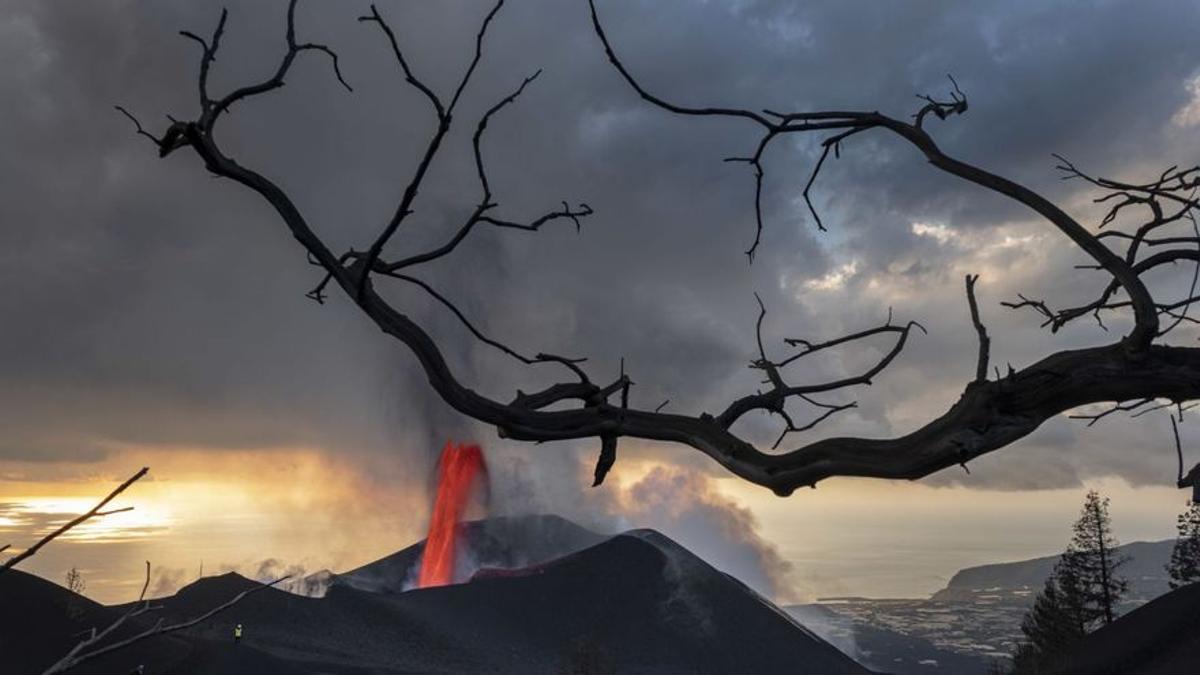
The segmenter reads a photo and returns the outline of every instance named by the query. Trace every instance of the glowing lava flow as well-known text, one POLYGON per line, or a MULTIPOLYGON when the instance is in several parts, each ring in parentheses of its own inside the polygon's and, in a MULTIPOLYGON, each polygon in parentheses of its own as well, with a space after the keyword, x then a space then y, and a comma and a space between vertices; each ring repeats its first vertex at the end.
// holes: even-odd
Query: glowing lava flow
POLYGON ((417 587, 423 588, 453 584, 456 555, 456 542, 459 524, 477 476, 487 473, 481 449, 478 445, 458 445, 448 441, 442 452, 438 467, 438 484, 434 506, 424 550, 417 587))

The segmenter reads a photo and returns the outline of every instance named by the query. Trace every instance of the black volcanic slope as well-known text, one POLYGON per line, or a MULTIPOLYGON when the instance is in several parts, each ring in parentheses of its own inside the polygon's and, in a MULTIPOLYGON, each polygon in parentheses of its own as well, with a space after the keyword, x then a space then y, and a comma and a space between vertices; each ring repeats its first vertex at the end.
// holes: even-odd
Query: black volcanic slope
MULTIPOLYGON (((868 672, 741 584, 654 531, 637 531, 613 537, 574 554, 515 572, 483 574, 467 584, 399 593, 375 593, 336 583, 324 598, 306 598, 271 589, 258 592, 227 612, 175 638, 156 638, 121 656, 120 667, 90 672, 121 673, 142 662, 150 673, 214 674, 451 672, 456 673, 864 673, 868 672), (246 628, 242 644, 231 644, 231 627, 240 621, 246 628)), ((253 583, 230 574, 201 580, 160 601, 163 607, 155 616, 171 620, 194 615, 219 604, 253 583)), ((1 664, 30 631, 5 623, 5 635, 21 636, 0 651, 1 664)))
MULTIPOLYGON (((0 673, 10 674, 40 673, 67 653, 92 627, 109 625, 121 615, 119 611, 103 606, 53 583, 18 570, 10 570, 0 575, 0 673)), ((190 651, 186 641, 165 637, 145 645, 134 658, 150 658, 160 661, 177 660, 190 651)), ((125 673, 137 663, 125 667, 127 659, 113 657, 97 659, 92 667, 79 669, 79 673, 125 673)), ((118 640, 136 632, 132 627, 115 633, 118 640)))
POLYGON ((1144 605, 1084 638, 1067 659, 1070 666, 1060 671, 1063 675, 1106 674, 1175 675, 1200 672, 1200 582, 1174 590, 1144 605))
POLYGON ((601 671, 644 672, 862 673, 866 671, 745 587, 656 532, 643 530, 617 536, 596 546, 532 570, 529 575, 485 578, 463 585, 410 592, 396 598, 403 611, 432 623, 458 627, 459 634, 473 643, 469 655, 456 644, 445 645, 439 660, 461 658, 464 670, 485 666, 508 672, 552 672, 584 668, 585 663, 601 671))

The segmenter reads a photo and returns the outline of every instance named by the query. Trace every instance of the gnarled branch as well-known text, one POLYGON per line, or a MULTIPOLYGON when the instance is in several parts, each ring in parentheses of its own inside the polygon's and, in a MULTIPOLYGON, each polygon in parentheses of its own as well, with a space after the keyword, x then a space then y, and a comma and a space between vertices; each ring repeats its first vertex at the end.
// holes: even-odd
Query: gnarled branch
MULTIPOLYGON (((759 157, 769 142, 785 134, 822 130, 848 129, 857 132, 873 129, 886 130, 906 141, 925 156, 932 165, 945 172, 1015 200, 1041 215, 1111 274, 1130 296, 1136 314, 1136 325, 1127 339, 1127 347, 1133 351, 1143 350, 1158 333, 1158 317, 1147 289, 1127 262, 1115 254, 1063 210, 1039 194, 1021 185, 945 154, 920 123, 930 111, 942 118, 967 112, 967 101, 955 82, 951 103, 942 103, 926 98, 928 102, 915 116, 916 122, 912 124, 872 111, 817 111, 785 113, 766 111, 772 120, 751 111, 723 108, 693 108, 676 105, 648 93, 634 78, 616 55, 599 19, 594 0, 589 0, 594 28, 611 63, 645 100, 669 112, 686 115, 726 117, 752 121, 763 128, 764 134, 754 157, 759 157)), ((828 149, 826 145, 816 167, 821 167, 828 149)), ((837 135, 828 140, 836 144, 837 135)))
MULTIPOLYGON (((735 160, 749 163, 756 171, 756 237, 747 253, 752 257, 760 242, 763 223, 761 203, 763 154, 772 141, 791 133, 829 132, 804 195, 819 227, 823 228, 808 193, 829 152, 838 157, 840 142, 864 131, 883 130, 914 148, 937 169, 1018 202, 1038 214, 1094 260, 1126 295, 1135 320, 1131 332, 1116 344, 1057 353, 995 381, 986 380, 987 342, 973 297, 973 280, 967 279, 968 301, 982 342, 974 379, 947 412, 909 434, 890 439, 828 438, 779 454, 762 452, 730 431, 744 414, 757 410, 782 416, 787 425, 779 441, 855 404, 821 402, 812 395, 868 384, 898 357, 916 323, 884 325, 817 343, 797 339, 785 343, 799 351, 777 361, 770 357, 761 336, 766 309, 760 304, 757 357, 750 365, 764 374, 769 388, 734 400, 719 414, 684 415, 636 408, 629 403, 630 379, 625 373, 606 387, 593 383, 577 360, 545 356, 520 358, 528 362, 554 361, 569 367, 579 381, 557 383, 505 403, 477 393, 458 378, 433 337, 413 319, 375 291, 374 280, 393 278, 415 284, 417 278, 400 271, 450 255, 478 224, 535 232, 545 223, 591 215, 590 206, 568 206, 526 224, 492 215, 494 206, 478 140, 492 115, 512 102, 533 78, 488 111, 477 124, 474 147, 483 198, 443 246, 394 262, 384 260, 384 248, 410 214, 428 170, 451 127, 451 114, 481 57, 484 34, 503 3, 497 3, 479 30, 473 59, 448 106, 412 73, 390 28, 376 10, 363 20, 381 26, 409 84, 420 90, 434 107, 438 124, 392 216, 365 253, 335 254, 276 182, 227 156, 212 133, 213 112, 203 110, 195 122, 174 122, 168 131, 183 139, 170 142, 147 133, 161 149, 189 146, 213 174, 233 181, 261 195, 326 276, 315 295, 335 285, 383 331, 412 350, 437 394, 460 413, 494 426, 503 437, 537 442, 591 438, 602 441, 594 478, 598 484, 611 467, 619 437, 683 443, 707 454, 734 474, 783 495, 834 475, 916 479, 1013 443, 1050 418, 1084 404, 1154 398, 1182 401, 1200 397, 1200 351, 1154 344, 1165 305, 1155 302, 1138 274, 1140 262, 1118 254, 1059 207, 1029 188, 945 154, 924 126, 931 116, 942 119, 967 112, 967 101, 956 83, 948 101, 928 97, 910 122, 871 111, 758 112, 733 108, 681 106, 653 94, 638 82, 616 55, 591 1, 593 27, 613 67, 644 101, 672 114, 720 117, 756 125, 764 132, 751 156, 735 160), (782 370, 805 355, 886 333, 896 338, 891 348, 865 372, 814 384, 788 384, 782 370), (787 402, 805 403, 819 410, 814 422, 796 424, 787 402)), ((291 2, 288 14, 288 51, 274 79, 239 89, 219 101, 249 99, 280 84, 297 52, 291 2)), ((1176 171, 1151 184, 1121 187, 1126 193, 1172 200, 1157 193, 1196 182, 1196 173, 1176 171)), ((478 331, 442 296, 435 294, 479 338, 514 355, 522 355, 478 331)), ((1055 314, 1041 301, 1023 300, 1053 321, 1055 314)))
MULTIPOLYGON (((1190 307, 1196 300, 1197 285, 1200 280, 1200 229, 1196 226, 1195 211, 1200 204, 1195 195, 1200 186, 1200 167, 1183 170, 1172 166, 1155 180, 1142 183, 1132 183, 1091 176, 1060 155, 1054 155, 1065 180, 1080 180, 1103 191, 1093 202, 1112 204, 1099 223, 1096 240, 1111 239, 1125 244, 1124 260, 1134 274, 1140 277, 1154 270, 1183 261, 1194 261, 1189 290, 1184 299, 1173 302, 1151 301, 1154 313, 1172 320, 1164 327, 1156 330, 1153 337, 1161 337, 1185 322, 1191 322, 1190 307), (1146 215, 1130 233, 1119 228, 1133 208, 1144 209, 1146 215), (1177 224, 1188 224, 1190 231, 1163 237, 1149 236, 1177 224), (1143 247, 1156 248, 1154 253, 1143 256, 1143 247)), ((1135 300, 1114 300, 1121 290, 1129 291, 1117 277, 1105 285, 1098 298, 1086 304, 1053 311, 1042 301, 1031 301, 1022 296, 1020 302, 1005 302, 1006 306, 1013 308, 1032 307, 1045 318, 1043 325, 1055 332, 1074 320, 1087 315, 1093 316, 1100 327, 1106 329, 1101 313, 1136 307, 1135 300)), ((1097 265, 1082 265, 1080 269, 1103 269, 1097 265)))

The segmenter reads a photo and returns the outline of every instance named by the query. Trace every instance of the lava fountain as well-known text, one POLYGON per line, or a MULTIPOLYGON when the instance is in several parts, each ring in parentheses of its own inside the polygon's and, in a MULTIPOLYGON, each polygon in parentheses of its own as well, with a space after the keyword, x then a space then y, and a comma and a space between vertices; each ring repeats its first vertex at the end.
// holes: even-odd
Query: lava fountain
POLYGON ((423 588, 453 584, 456 559, 456 547, 460 522, 477 478, 486 477, 486 467, 481 448, 476 444, 464 445, 447 442, 442 451, 437 470, 437 490, 428 533, 424 548, 417 587, 423 588))

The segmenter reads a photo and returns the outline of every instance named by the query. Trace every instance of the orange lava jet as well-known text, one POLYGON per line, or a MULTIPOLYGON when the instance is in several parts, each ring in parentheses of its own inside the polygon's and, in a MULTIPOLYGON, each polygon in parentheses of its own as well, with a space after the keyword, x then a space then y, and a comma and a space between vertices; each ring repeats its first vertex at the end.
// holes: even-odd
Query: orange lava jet
POLYGON ((438 467, 438 485, 428 533, 424 549, 417 587, 424 588, 451 584, 454 580, 457 538, 460 521, 477 477, 487 473, 481 448, 477 445, 459 445, 448 441, 442 452, 438 467))

